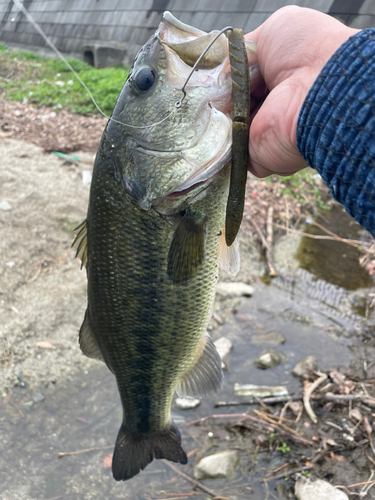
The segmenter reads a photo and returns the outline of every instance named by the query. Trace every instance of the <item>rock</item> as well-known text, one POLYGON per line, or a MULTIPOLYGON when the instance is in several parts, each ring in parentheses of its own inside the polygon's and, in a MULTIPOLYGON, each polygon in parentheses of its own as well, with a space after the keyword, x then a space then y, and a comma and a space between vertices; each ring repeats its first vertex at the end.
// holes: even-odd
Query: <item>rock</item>
POLYGON ((208 478, 212 479, 219 478, 228 478, 234 474, 239 459, 238 452, 234 450, 220 452, 203 458, 194 468, 194 475, 197 480, 208 478))
POLYGON ((2 201, 0 204, 0 210, 5 211, 10 211, 12 207, 11 206, 7 201, 2 201))
POLYGON ((241 384, 235 383, 234 387, 234 391, 236 395, 259 397, 261 398, 277 396, 288 396, 288 390, 286 386, 259 386, 251 384, 241 384))
POLYGON ((317 359, 313 356, 309 355, 301 359, 295 366, 292 371, 292 374, 297 377, 300 377, 305 379, 309 378, 310 374, 318 368, 318 363, 317 359))
POLYGON ((216 287, 216 291, 219 295, 226 296, 235 297, 246 296, 248 297, 252 295, 254 291, 254 288, 247 284, 242 282, 219 282, 216 287))
POLYGON ((195 408, 200 405, 201 400, 197 399, 186 398, 180 397, 182 398, 176 398, 175 403, 176 408, 180 410, 187 410, 195 408))
POLYGON ((263 334, 252 336, 251 338, 251 342, 256 345, 265 343, 273 345, 277 345, 284 344, 286 340, 285 336, 281 333, 276 331, 275 332, 261 333, 263 334))
POLYGON ((43 401, 45 398, 43 394, 39 392, 36 392, 33 397, 34 404, 35 403, 37 403, 43 401))
POLYGON ((349 500, 347 495, 342 491, 334 487, 329 483, 325 481, 318 479, 314 481, 302 479, 298 479, 298 480, 295 486, 295 493, 298 500, 317 500, 315 499, 324 500, 349 500))
POLYGON ((303 409, 303 405, 302 402, 298 401, 294 401, 296 402, 291 402, 289 403, 289 407, 294 416, 298 416, 302 409, 303 409))
POLYGON ((286 356, 280 351, 274 351, 270 350, 264 352, 255 360, 254 364, 259 368, 264 370, 270 368, 272 368, 287 360, 286 356))
POLYGON ((220 338, 214 342, 216 348, 221 358, 222 362, 222 369, 224 370, 228 370, 227 365, 225 359, 232 350, 233 348, 233 344, 229 339, 225 337, 220 338))

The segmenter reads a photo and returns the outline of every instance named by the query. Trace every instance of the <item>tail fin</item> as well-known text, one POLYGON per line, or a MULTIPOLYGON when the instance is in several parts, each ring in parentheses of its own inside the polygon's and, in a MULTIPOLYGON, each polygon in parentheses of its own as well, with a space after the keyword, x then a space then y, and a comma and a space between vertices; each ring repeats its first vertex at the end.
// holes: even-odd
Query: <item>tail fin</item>
POLYGON ((123 480, 128 480, 137 474, 155 459, 165 459, 183 464, 187 463, 187 456, 181 445, 181 436, 179 431, 172 421, 170 428, 162 432, 153 434, 145 434, 137 436, 127 431, 123 423, 121 427, 116 442, 112 465, 113 478, 118 481, 123 480))

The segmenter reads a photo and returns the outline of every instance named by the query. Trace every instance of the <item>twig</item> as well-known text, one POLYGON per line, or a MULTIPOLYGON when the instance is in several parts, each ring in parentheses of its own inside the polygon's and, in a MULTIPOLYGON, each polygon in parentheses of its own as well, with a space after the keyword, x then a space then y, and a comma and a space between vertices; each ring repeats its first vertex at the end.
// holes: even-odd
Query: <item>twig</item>
POLYGON ((325 374, 319 374, 320 376, 316 381, 311 384, 309 384, 307 388, 304 390, 303 397, 303 401, 306 412, 312 421, 315 425, 318 421, 318 420, 315 414, 312 409, 310 401, 310 397, 311 395, 314 391, 321 383, 327 379, 327 375, 325 374))
POLYGON ((196 488, 198 488, 209 495, 214 498, 222 498, 224 497, 219 497, 216 492, 208 488, 204 485, 198 481, 192 478, 192 477, 181 471, 179 469, 169 462, 165 460, 162 462, 186 480, 192 484, 196 488))
POLYGON ((369 455, 365 449, 365 454, 368 460, 375 466, 375 460, 369 456, 369 455))
POLYGON ((262 245, 266 252, 266 257, 269 270, 270 276, 277 276, 278 274, 270 261, 269 256, 269 252, 268 243, 257 223, 252 219, 249 219, 251 224, 252 224, 258 233, 261 239, 262 245), (277 274, 272 274, 275 273, 277 274))
POLYGON ((76 455, 85 453, 93 451, 111 449, 109 448, 113 448, 113 445, 108 445, 110 446, 100 447, 95 447, 87 449, 79 450, 71 452, 59 452, 58 454, 58 458, 62 458, 66 456, 76 455))
POLYGON ((292 429, 284 424, 280 422, 275 421, 274 419, 269 416, 264 414, 260 411, 254 410, 254 414, 255 413, 260 416, 265 420, 270 423, 276 426, 276 427, 280 427, 287 432, 290 433, 303 443, 312 445, 314 443, 313 442, 306 439, 302 438, 298 432, 292 429))
POLYGON ((338 237, 337 235, 333 236, 315 235, 301 231, 290 228, 285 228, 285 226, 277 223, 275 223, 276 226, 288 232, 291 232, 298 235, 308 237, 313 239, 322 240, 340 241, 341 242, 360 249, 366 252, 372 252, 370 247, 368 246, 369 242, 363 242, 359 240, 354 240, 342 238, 338 237))
POLYGON ((371 400, 366 397, 368 396, 355 394, 351 395, 344 395, 329 393, 328 393, 324 395, 316 395, 312 396, 312 399, 322 399, 330 401, 335 401, 339 402, 341 401, 345 402, 350 401, 357 401, 357 400, 373 408, 375 408, 375 400, 371 400))
POLYGON ((269 493, 269 489, 268 482, 265 480, 263 480, 266 492, 266 495, 265 500, 268 500, 270 492, 269 493))
MULTIPOLYGON (((315 465, 314 464, 310 464, 312 465, 305 466, 298 468, 293 471, 286 471, 277 475, 271 477, 273 481, 280 479, 296 474, 305 470, 308 470, 314 468, 315 465)), ((263 481, 265 480, 264 478, 263 481)))
POLYGON ((259 412, 262 415, 263 419, 257 418, 246 413, 234 414, 227 414, 207 416, 197 420, 181 424, 179 427, 183 427, 198 424, 210 419, 231 418, 238 418, 247 419, 255 422, 264 425, 268 422, 271 422, 267 425, 273 430, 277 430, 283 434, 291 433, 294 438, 303 443, 309 445, 315 444, 311 441, 303 438, 295 431, 291 429, 283 424, 279 424, 270 418, 259 412))
MULTIPOLYGON (((263 398, 262 400, 264 404, 272 405, 273 404, 296 401, 302 398, 298 396, 296 397, 288 396, 281 396, 277 397, 273 397, 263 398)), ((246 401, 240 401, 218 402, 214 404, 215 408, 220 407, 251 405, 258 404, 258 400, 254 398, 246 401)))
POLYGON ((266 223, 267 231, 267 240, 266 256, 269 269, 269 273, 271 277, 278 276, 278 272, 275 269, 273 261, 273 253, 272 249, 273 243, 273 212, 274 210, 272 205, 269 205, 267 213, 267 225, 266 223))
POLYGON ((372 428, 370 424, 367 416, 364 416, 363 419, 365 429, 367 433, 370 444, 371 449, 374 455, 375 455, 375 451, 372 436, 372 428))

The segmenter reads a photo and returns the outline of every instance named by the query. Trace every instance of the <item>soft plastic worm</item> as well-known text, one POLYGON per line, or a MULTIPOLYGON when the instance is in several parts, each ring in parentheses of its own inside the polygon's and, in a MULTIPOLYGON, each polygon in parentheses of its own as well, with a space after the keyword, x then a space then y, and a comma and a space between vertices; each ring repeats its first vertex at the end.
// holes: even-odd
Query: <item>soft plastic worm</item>
POLYGON ((232 90, 232 134, 233 138, 232 147, 232 159, 230 185, 226 212, 225 233, 226 245, 231 246, 237 235, 243 216, 245 197, 248 160, 249 121, 250 101, 250 82, 248 61, 242 29, 234 29, 228 33, 230 66, 231 66, 232 90))

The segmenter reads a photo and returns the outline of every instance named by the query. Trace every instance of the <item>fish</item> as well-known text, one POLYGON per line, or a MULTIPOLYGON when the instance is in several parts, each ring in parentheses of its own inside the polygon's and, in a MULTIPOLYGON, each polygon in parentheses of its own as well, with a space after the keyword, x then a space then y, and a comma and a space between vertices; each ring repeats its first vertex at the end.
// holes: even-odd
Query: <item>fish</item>
POLYGON ((181 445, 181 435, 171 417, 171 403, 175 392, 184 397, 201 398, 218 391, 222 384, 221 359, 206 328, 212 315, 219 263, 233 275, 239 270, 239 252, 238 239, 228 246, 225 240, 225 219, 230 180, 232 145, 232 84, 227 37, 221 34, 205 55, 197 71, 191 71, 198 58, 218 32, 207 33, 178 21, 170 12, 165 12, 155 33, 139 51, 102 136, 94 164, 87 217, 78 227, 73 245, 87 272, 87 307, 79 335, 80 348, 86 356, 103 361, 115 376, 123 410, 123 418, 114 449, 112 471, 115 481, 131 479, 155 459, 164 459, 183 464, 187 464, 187 456, 181 445), (187 80, 186 94, 182 103, 181 91, 187 80))

